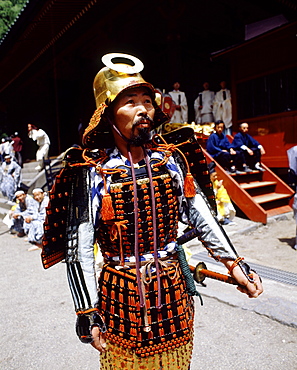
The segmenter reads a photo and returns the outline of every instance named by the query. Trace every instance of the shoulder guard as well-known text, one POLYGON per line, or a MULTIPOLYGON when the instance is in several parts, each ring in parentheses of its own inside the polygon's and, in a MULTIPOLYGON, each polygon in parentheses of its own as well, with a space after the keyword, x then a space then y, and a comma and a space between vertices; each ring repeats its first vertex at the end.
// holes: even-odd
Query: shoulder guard
POLYGON ((72 229, 88 217, 88 196, 85 184, 86 172, 89 166, 83 165, 87 162, 83 157, 83 150, 80 148, 70 148, 65 153, 63 161, 63 167, 59 174, 56 176, 54 184, 52 188, 49 192, 49 203, 46 212, 46 219, 44 225, 44 234, 42 242, 43 246, 41 256, 44 268, 48 268, 61 261, 66 258, 67 238, 67 228, 72 229))
MULTIPOLYGON (((162 135, 167 143, 176 145, 184 143, 184 145, 178 146, 185 156, 188 162, 191 173, 194 178, 199 186, 201 190, 206 197, 213 211, 217 214, 217 210, 213 188, 210 178, 208 169, 206 159, 203 153, 202 149, 195 136, 194 130, 190 127, 183 127, 162 135)), ((161 144, 161 140, 157 137, 153 139, 157 142, 161 144)))

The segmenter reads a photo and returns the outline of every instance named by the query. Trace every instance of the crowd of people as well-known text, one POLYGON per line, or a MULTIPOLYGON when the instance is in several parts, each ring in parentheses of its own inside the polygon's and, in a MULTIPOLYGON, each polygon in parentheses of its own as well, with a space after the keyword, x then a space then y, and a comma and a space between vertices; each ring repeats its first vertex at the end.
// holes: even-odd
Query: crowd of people
MULTIPOLYGON (((0 148, 0 189, 2 196, 6 198, 11 204, 11 208, 4 220, 8 226, 11 234, 17 237, 23 237, 32 245, 27 249, 30 251, 41 248, 41 241, 43 234, 43 225, 46 213, 46 207, 48 203, 48 195, 40 188, 36 188, 32 191, 32 195, 27 194, 25 191, 28 187, 21 182, 22 178, 23 160, 22 156, 23 142, 18 133, 14 132, 11 136, 4 135, 1 141, 0 148)), ((39 172, 43 167, 43 158, 47 158, 50 142, 46 133, 42 130, 33 125, 28 124, 28 137, 37 141, 38 148, 36 156, 39 165, 34 169, 39 172)))
POLYGON ((49 200, 48 195, 40 188, 35 188, 30 195, 21 190, 16 191, 15 194, 16 203, 8 213, 8 219, 6 222, 10 228, 10 234, 21 238, 25 237, 25 240, 32 244, 28 249, 28 251, 39 250, 42 246, 42 237, 44 233, 44 223, 46 214, 46 210, 49 200))
POLYGON ((207 140, 206 145, 206 150, 224 169, 228 173, 240 174, 250 172, 254 170, 264 172, 265 170, 261 164, 261 155, 266 153, 263 146, 248 133, 248 123, 244 123, 240 124, 238 133, 234 136, 233 140, 228 138, 223 132, 224 130, 224 123, 221 119, 215 122, 214 131, 207 140))
MULTIPOLYGON (((21 181, 22 176, 23 160, 22 156, 23 142, 18 133, 19 132, 15 132, 9 136, 3 133, 0 146, 0 190, 3 196, 7 198, 10 202, 15 199, 15 192, 22 189, 22 185, 21 181)), ((36 141, 38 148, 36 155, 37 167, 34 169, 39 172, 44 168, 43 159, 47 159, 50 145, 50 140, 45 131, 32 124, 28 124, 28 137, 36 141)))
MULTIPOLYGON (((241 123, 238 128, 239 132, 232 139, 232 115, 231 92, 227 88, 226 81, 221 81, 220 85, 221 89, 216 92, 210 90, 208 81, 203 84, 203 91, 200 92, 194 102, 195 119, 195 123, 201 125, 212 123, 214 126, 214 132, 209 136, 206 146, 208 153, 229 173, 237 173, 237 174, 255 171, 266 171, 261 164, 261 156, 265 154, 264 148, 258 141, 248 134, 249 125, 245 122, 241 123)), ((173 115, 171 116, 170 123, 188 123, 188 108, 186 94, 180 90, 180 86, 179 82, 175 82, 173 86, 174 90, 169 92, 175 108, 173 115)))
POLYGON ((9 201, 13 201, 15 192, 20 186, 21 182, 21 171, 23 164, 21 152, 22 150, 23 143, 17 132, 16 132, 10 136, 4 136, 1 141, 0 148, 0 158, 1 162, 0 169, 0 190, 3 196, 7 198, 9 201))
MULTIPOLYGON (((203 83, 203 91, 199 92, 194 102, 195 124, 201 124, 210 123, 221 119, 225 123, 224 132, 226 134, 232 134, 232 112, 231 93, 227 86, 226 81, 220 81, 220 90, 216 92, 210 90, 208 81, 203 83)), ((188 123, 188 106, 185 92, 181 91, 179 82, 175 82, 173 85, 173 90, 168 93, 172 98, 175 105, 175 110, 170 121, 172 123, 188 123)))

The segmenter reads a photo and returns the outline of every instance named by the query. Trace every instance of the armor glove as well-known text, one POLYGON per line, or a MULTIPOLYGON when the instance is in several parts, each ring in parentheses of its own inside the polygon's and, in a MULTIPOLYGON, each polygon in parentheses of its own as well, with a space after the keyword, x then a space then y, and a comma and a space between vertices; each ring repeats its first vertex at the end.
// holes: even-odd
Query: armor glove
POLYGON ((86 343, 92 343, 94 339, 92 335, 92 329, 97 326, 98 331, 102 333, 103 335, 106 331, 106 326, 102 318, 99 313, 94 310, 92 310, 88 312, 81 312, 77 313, 76 330, 76 332, 81 342, 86 343))

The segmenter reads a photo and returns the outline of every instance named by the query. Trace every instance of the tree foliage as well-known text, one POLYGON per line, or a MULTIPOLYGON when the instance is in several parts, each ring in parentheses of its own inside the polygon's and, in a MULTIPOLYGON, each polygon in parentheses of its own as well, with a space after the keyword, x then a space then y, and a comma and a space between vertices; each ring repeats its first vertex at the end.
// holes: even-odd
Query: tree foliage
POLYGON ((23 7, 27 0, 0 0, 0 39, 2 38, 9 28, 23 7))

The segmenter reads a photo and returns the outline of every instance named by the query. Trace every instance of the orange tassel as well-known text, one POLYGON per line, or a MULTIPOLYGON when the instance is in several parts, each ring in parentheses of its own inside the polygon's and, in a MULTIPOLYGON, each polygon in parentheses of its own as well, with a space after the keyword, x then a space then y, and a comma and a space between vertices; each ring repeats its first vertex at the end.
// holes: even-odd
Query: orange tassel
POLYGON ((185 178, 184 187, 184 191, 185 197, 190 198, 195 196, 196 194, 196 192, 194 180, 192 175, 189 171, 186 176, 185 178))
POLYGON ((102 211, 101 209, 102 220, 104 221, 113 219, 115 215, 114 210, 112 205, 112 201, 111 197, 109 193, 107 193, 103 195, 102 202, 102 211))

